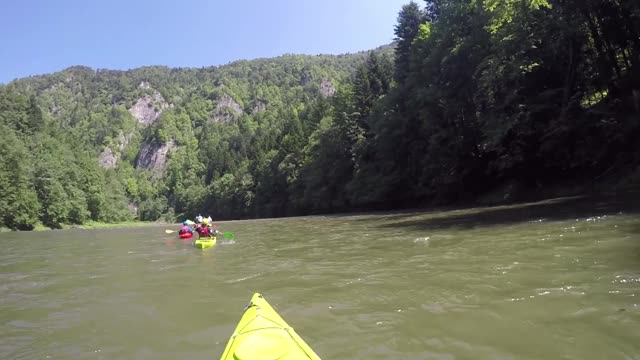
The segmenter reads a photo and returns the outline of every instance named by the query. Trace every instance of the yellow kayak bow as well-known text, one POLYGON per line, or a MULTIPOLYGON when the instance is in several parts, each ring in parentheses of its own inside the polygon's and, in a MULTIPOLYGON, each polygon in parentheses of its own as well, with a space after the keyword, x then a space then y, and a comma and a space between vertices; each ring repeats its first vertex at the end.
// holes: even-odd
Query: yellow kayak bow
POLYGON ((288 324, 282 319, 261 294, 255 293, 241 318, 222 355, 221 360, 320 360, 320 358, 288 324))

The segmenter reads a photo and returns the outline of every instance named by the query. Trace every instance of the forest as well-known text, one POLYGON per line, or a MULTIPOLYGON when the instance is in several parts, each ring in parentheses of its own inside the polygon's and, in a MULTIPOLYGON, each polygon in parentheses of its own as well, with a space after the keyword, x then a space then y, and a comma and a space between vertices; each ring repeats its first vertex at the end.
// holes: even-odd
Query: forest
POLYGON ((640 2, 617 0, 429 0, 409 3, 398 10, 394 43, 366 52, 338 55, 287 55, 202 68, 172 68, 156 66, 120 71, 75 66, 56 73, 19 79, 0 86, 0 227, 29 231, 39 224, 53 228, 93 221, 103 222, 177 220, 209 213, 215 220, 256 218, 403 208, 477 200, 495 193, 502 200, 516 200, 560 186, 574 187, 617 181, 637 183, 640 178, 640 67, 640 2))

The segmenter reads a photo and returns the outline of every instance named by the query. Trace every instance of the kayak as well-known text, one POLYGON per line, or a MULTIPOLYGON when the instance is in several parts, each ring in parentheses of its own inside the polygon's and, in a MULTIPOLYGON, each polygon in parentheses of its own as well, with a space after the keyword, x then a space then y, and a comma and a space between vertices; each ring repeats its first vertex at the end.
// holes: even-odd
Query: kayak
POLYGON ((264 360, 268 359, 293 360, 300 360, 307 359, 320 360, 320 358, 288 324, 282 319, 261 294, 255 293, 240 320, 224 351, 221 360, 264 360))
POLYGON ((213 237, 209 238, 202 238, 195 240, 194 245, 197 248, 201 249, 205 249, 213 247, 216 243, 216 237, 213 237))
POLYGON ((193 233, 192 233, 186 232, 188 233, 179 234, 179 237, 182 239, 189 239, 193 237, 193 233))

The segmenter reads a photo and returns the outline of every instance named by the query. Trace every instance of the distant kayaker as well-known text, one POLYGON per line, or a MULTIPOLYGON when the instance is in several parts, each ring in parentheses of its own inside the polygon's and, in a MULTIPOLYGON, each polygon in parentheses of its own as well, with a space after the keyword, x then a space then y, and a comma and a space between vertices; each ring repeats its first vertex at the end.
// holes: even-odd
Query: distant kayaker
POLYGON ((211 229, 209 228, 209 224, 208 219, 203 219, 201 224, 197 224, 196 227, 196 231, 198 232, 199 238, 208 238, 212 236, 213 236, 211 229))
POLYGON ((210 218, 204 218, 202 224, 196 226, 196 230, 200 236, 201 237, 214 237, 220 235, 221 233, 222 232, 218 231, 215 224, 212 225, 209 219, 210 218))
POLYGON ((185 221, 182 223, 183 225, 179 231, 179 235, 186 234, 184 233, 189 233, 193 234, 194 230, 189 226, 188 221, 185 221))

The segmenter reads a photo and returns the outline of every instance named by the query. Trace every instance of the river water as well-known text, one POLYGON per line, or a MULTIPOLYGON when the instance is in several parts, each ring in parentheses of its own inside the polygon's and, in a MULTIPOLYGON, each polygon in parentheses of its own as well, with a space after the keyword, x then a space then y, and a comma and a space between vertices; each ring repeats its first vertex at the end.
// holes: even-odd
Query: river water
POLYGON ((562 199, 516 206, 438 211, 311 217, 217 223, 220 230, 235 234, 235 239, 204 251, 193 248, 157 226, 110 230, 79 230, 0 234, 0 358, 8 359, 218 359, 253 292, 260 292, 323 359, 640 359, 640 222, 634 200, 610 199, 562 199))

